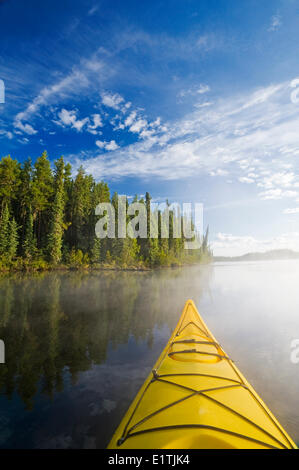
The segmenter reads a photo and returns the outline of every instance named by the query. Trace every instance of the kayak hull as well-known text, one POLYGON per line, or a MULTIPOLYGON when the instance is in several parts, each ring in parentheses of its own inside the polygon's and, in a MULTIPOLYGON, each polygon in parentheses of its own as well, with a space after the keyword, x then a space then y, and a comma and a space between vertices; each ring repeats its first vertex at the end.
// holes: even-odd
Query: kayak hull
POLYGON ((186 304, 181 317, 170 339, 150 374, 144 383, 116 431, 107 448, 114 449, 289 449, 296 448, 294 443, 214 337, 199 314, 193 301, 189 300, 186 304))

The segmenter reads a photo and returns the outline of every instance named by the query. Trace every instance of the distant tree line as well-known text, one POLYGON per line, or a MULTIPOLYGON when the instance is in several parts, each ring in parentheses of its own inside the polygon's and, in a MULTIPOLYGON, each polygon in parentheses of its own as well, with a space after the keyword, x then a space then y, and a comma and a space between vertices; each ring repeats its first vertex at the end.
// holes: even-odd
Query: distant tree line
MULTIPOLYGON (((161 213, 158 220, 158 238, 128 238, 98 239, 95 234, 95 226, 99 217, 95 215, 95 207, 102 202, 112 202, 117 215, 118 194, 114 193, 112 198, 107 183, 97 182, 80 167, 73 179, 71 166, 62 157, 55 161, 52 169, 46 151, 33 164, 30 158, 21 163, 9 156, 3 157, 0 163, 0 269, 48 269, 52 267, 65 266, 76 268, 82 266, 104 267, 109 266, 132 267, 173 265, 191 262, 209 261, 211 255, 208 244, 208 231, 202 240, 201 247, 196 250, 185 250, 184 245, 184 238, 173 238, 173 224, 174 212, 170 210, 169 225, 169 239, 161 237, 161 213)), ((150 194, 146 193, 145 200, 136 198, 132 201, 145 203, 148 220, 151 214, 150 194)))

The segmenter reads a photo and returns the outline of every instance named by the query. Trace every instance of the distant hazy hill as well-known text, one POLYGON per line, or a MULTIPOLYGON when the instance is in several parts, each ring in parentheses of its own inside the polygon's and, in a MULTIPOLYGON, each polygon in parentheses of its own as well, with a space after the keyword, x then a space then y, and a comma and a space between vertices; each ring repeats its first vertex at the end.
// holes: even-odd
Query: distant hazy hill
POLYGON ((249 253, 241 256, 235 257, 226 257, 214 256, 213 260, 217 262, 222 261, 246 261, 269 260, 280 260, 295 259, 299 259, 299 253, 291 250, 285 249, 275 250, 260 253, 259 252, 253 253, 249 253))

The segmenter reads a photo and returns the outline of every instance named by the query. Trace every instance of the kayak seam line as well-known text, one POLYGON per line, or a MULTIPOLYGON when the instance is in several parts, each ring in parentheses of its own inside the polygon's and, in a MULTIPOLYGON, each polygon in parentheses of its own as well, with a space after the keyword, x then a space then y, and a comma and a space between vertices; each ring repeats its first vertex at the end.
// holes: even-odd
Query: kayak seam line
POLYGON ((158 379, 154 379, 150 382, 154 383, 156 380, 162 382, 172 385, 174 385, 194 393, 170 403, 161 408, 146 416, 140 421, 136 423, 128 430, 127 435, 129 435, 131 431, 141 425, 145 422, 151 418, 164 411, 184 401, 197 395, 204 395, 204 392, 208 392, 221 390, 229 388, 234 388, 239 387, 244 385, 242 384, 237 384, 211 388, 211 389, 196 390, 182 385, 164 380, 158 379))
POLYGON ((127 439, 134 436, 147 433, 149 432, 153 432, 169 430, 173 429, 190 428, 206 429, 231 435, 260 444, 272 449, 279 449, 272 445, 256 439, 249 436, 244 435, 231 431, 221 428, 219 428, 208 425, 187 424, 185 425, 179 425, 167 426, 163 427, 151 428, 133 433, 126 436, 126 438, 118 445, 120 445, 127 439))
POLYGON ((206 377, 224 380, 231 381, 235 383, 242 383, 243 385, 243 382, 238 382, 237 380, 229 378, 214 375, 206 374, 194 373, 190 373, 188 374, 166 374, 157 376, 160 377, 158 378, 164 377, 187 376, 195 376, 206 377))
POLYGON ((197 394, 196 391, 193 391, 193 393, 171 403, 155 411, 149 415, 145 416, 143 419, 132 426, 129 430, 127 434, 127 436, 129 436, 131 431, 132 430, 141 425, 148 420, 163 411, 182 402, 187 400, 187 399, 191 398, 197 394))
MULTIPOLYGON (((237 411, 221 402, 210 396, 203 393, 203 394, 206 398, 223 407, 228 410, 242 419, 246 421, 261 431, 269 437, 278 443, 286 449, 287 449, 286 445, 284 444, 277 438, 260 426, 248 418, 237 411)), ((245 386, 248 391, 250 392, 249 387, 245 386)))
MULTIPOLYGON (((199 327, 196 323, 192 321, 187 324, 181 329, 181 326, 184 320, 187 313, 187 307, 184 315, 181 321, 180 325, 177 330, 177 332, 175 335, 175 330, 172 336, 174 338, 180 335, 181 333, 188 325, 193 324, 204 334, 204 336, 210 339, 214 340, 214 339, 209 333, 207 330, 205 331, 199 327)), ((157 370, 158 370, 168 353, 169 350, 171 346, 171 341, 169 341, 169 345, 163 356, 160 360, 157 366, 157 370)), ((198 317, 199 315, 197 311, 198 317)), ((220 349, 222 349, 221 346, 220 349)))
MULTIPOLYGON (((292 442, 285 431, 269 411, 263 402, 260 398, 261 397, 256 396, 256 392, 251 390, 251 388, 248 388, 248 390, 251 395, 254 399, 259 405, 262 410, 263 410, 279 432, 285 438, 289 445, 293 448, 293 446, 292 442)), ((232 369, 236 374, 241 382, 245 384, 244 380, 237 367, 234 363, 235 362, 231 360, 229 362, 232 369)), ((211 339, 216 340, 215 339, 208 329, 201 317, 195 305, 194 307, 196 312, 204 327, 207 331, 208 335, 211 339)), ((224 351, 221 346, 220 348, 224 353, 224 351)), ((193 323, 197 326, 194 322, 191 323, 193 323)))
MULTIPOLYGON (((187 314, 189 305, 191 305, 191 307, 195 307, 195 313, 196 311, 198 318, 199 316, 199 314, 196 308, 195 303, 193 306, 193 302, 187 302, 185 305, 183 312, 183 313, 180 319, 179 324, 177 327, 177 330, 180 331, 184 321, 187 314)), ((206 327, 205 328, 206 330, 206 327)))
POLYGON ((198 351, 195 349, 190 349, 192 350, 187 350, 175 351, 169 352, 168 355, 170 357, 177 354, 186 354, 191 353, 203 355, 219 357, 219 358, 227 360, 231 362, 233 362, 233 360, 227 356, 225 355, 221 355, 216 353, 212 353, 200 351, 198 351))
MULTIPOLYGON (((204 335, 206 337, 216 342, 215 338, 210 334, 203 322, 203 326, 205 330, 205 331, 201 328, 194 322, 192 321, 188 323, 181 329, 181 327, 184 321, 187 314, 189 304, 186 304, 180 323, 176 330, 174 330, 172 337, 170 338, 169 345, 165 352, 165 353, 161 358, 157 364, 156 370, 158 370, 167 355, 169 350, 171 346, 171 339, 176 337, 180 335, 183 330, 189 325, 192 324, 201 331, 204 335)), ((201 321, 200 316, 194 304, 195 311, 197 315, 201 321)), ((242 380, 238 373, 239 378, 242 382, 242 380)), ((220 345, 219 345, 221 350, 224 352, 222 349, 220 345)))
POLYGON ((132 413, 127 422, 123 431, 121 439, 124 439, 129 425, 140 403, 143 398, 144 395, 148 389, 152 382, 150 381, 145 388, 134 409, 132 412, 132 413))
POLYGON ((217 346, 221 349, 222 349, 219 343, 215 342, 216 341, 211 342, 207 341, 199 341, 191 339, 189 340, 180 340, 172 342, 170 346, 172 346, 176 344, 195 344, 210 345, 217 346))
MULTIPOLYGON (((274 425, 276 428, 280 433, 287 441, 289 445, 293 448, 295 448, 294 447, 288 436, 284 430, 283 429, 272 416, 264 404, 255 394, 257 392, 253 392, 249 387, 248 390, 251 395, 259 405, 274 425)), ((286 445, 285 448, 287 448, 286 445)))
POLYGON ((195 392, 195 393, 199 394, 210 391, 222 390, 222 389, 239 387, 240 386, 246 388, 247 388, 244 384, 240 383, 218 387, 214 387, 209 389, 197 390, 190 387, 185 386, 175 382, 171 382, 160 378, 156 380, 158 380, 161 382, 162 382, 177 386, 184 389, 195 392))
MULTIPOLYGON (((261 399, 256 393, 254 389, 252 392, 251 385, 248 389, 249 392, 259 406, 268 417, 280 433, 286 440, 291 447, 294 448, 293 444, 287 434, 281 426, 273 416, 261 399)), ((242 382, 245 383, 241 376, 239 371, 237 367, 234 363, 232 360, 231 367, 237 375, 242 382)))
POLYGON ((191 321, 185 325, 182 329, 179 329, 176 335, 177 336, 179 336, 184 330, 185 329, 191 324, 192 324, 198 328, 206 337, 213 339, 209 334, 208 331, 203 330, 203 329, 194 322, 192 321, 191 321))
MULTIPOLYGON (((164 380, 159 378, 155 376, 156 372, 157 371, 153 370, 154 377, 147 387, 144 393, 146 392, 150 384, 154 383, 156 381, 167 383, 171 385, 175 385, 186 390, 193 392, 192 394, 185 397, 177 401, 171 403, 162 408, 159 409, 147 416, 133 426, 127 431, 129 424, 139 405, 140 401, 137 403, 135 408, 126 425, 120 441, 124 439, 129 435, 131 430, 139 426, 152 417, 161 412, 173 406, 194 396, 202 394, 202 392, 205 392, 218 390, 235 387, 244 386, 240 384, 231 385, 198 391, 194 389, 186 387, 182 385, 164 380)), ((142 395, 141 399, 144 396, 142 395)))
MULTIPOLYGON (((250 392, 249 388, 245 384, 241 383, 220 387, 215 387, 210 389, 196 390, 174 382, 170 382, 159 377, 157 378, 154 377, 150 383, 150 384, 158 381, 173 385, 188 391, 193 392, 192 394, 179 400, 169 404, 162 408, 157 410, 151 414, 145 417, 131 428, 123 434, 123 439, 130 435, 131 430, 136 428, 142 424, 149 419, 171 407, 197 395, 201 395, 236 415, 250 424, 260 431, 265 434, 283 447, 286 448, 284 444, 270 433, 243 415, 232 408, 219 401, 212 397, 206 395, 206 393, 231 388, 241 387, 245 389, 250 392)), ((134 411, 136 411, 137 405, 134 411)))

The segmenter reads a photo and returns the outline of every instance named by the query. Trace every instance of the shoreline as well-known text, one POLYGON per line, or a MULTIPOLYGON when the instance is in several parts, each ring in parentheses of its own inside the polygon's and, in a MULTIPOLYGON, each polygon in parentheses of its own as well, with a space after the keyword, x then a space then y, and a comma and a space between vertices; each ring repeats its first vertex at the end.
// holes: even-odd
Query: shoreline
POLYGON ((154 267, 146 266, 127 266, 109 265, 105 264, 96 266, 89 265, 75 266, 60 265, 56 266, 49 266, 35 267, 35 265, 23 267, 7 267, 0 269, 0 276, 4 275, 25 274, 32 274, 56 272, 108 272, 108 271, 115 272, 149 272, 167 269, 174 269, 199 265, 209 265, 213 264, 213 259, 209 260, 186 263, 172 263, 169 265, 152 266, 154 267))

